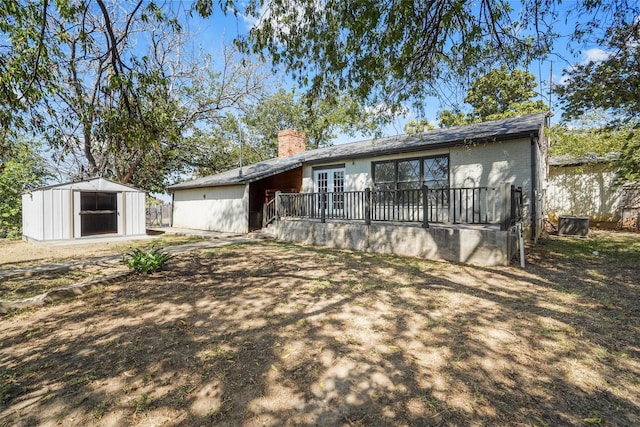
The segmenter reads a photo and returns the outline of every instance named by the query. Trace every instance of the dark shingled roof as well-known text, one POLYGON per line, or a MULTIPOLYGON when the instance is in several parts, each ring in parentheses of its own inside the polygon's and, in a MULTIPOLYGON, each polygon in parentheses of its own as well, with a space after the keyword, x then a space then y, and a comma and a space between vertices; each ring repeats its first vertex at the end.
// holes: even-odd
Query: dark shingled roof
POLYGON ((226 172, 188 181, 168 187, 169 191, 184 189, 243 184, 252 182, 308 164, 392 154, 414 152, 434 148, 450 147, 468 143, 479 143, 515 139, 528 136, 532 133, 537 135, 544 123, 546 113, 537 113, 518 117, 460 126, 430 130, 426 132, 412 135, 400 135, 332 146, 308 151, 291 157, 272 159, 243 167, 240 174, 240 167, 226 172))

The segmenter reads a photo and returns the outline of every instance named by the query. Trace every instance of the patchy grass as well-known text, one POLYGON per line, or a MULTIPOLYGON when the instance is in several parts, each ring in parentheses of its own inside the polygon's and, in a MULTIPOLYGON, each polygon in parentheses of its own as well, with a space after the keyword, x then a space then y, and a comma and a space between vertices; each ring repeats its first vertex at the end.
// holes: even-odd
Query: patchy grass
POLYGON ((133 277, 72 301, 0 318, 0 425, 96 424, 101 425, 470 425, 585 426, 640 425, 640 284, 637 276, 638 234, 596 234, 590 239, 551 238, 530 249, 526 271, 515 267, 486 268, 400 257, 265 242, 216 248, 177 257, 169 270, 150 276, 133 277))
POLYGON ((0 300, 11 300, 27 298, 38 295, 56 288, 67 286, 77 283, 91 280, 127 270, 126 266, 121 263, 100 263, 102 264, 88 266, 81 269, 63 270, 59 270, 32 275, 28 277, 14 277, 7 279, 0 279, 0 300))
POLYGON ((628 265, 638 263, 637 257, 640 252, 640 238, 637 233, 615 233, 596 230, 591 230, 588 238, 559 237, 551 236, 549 240, 543 243, 539 249, 536 249, 536 253, 540 256, 552 257, 557 259, 568 260, 574 259, 582 262, 600 259, 622 265, 628 265))
POLYGON ((115 255, 120 255, 134 248, 145 250, 155 244, 158 248, 201 241, 200 237, 173 235, 163 235, 146 240, 135 240, 127 242, 113 242, 84 244, 80 243, 61 246, 62 245, 41 244, 5 239, 0 239, 0 249, 2 256, 0 263, 0 270, 10 270, 51 263, 62 263, 92 257, 115 255))

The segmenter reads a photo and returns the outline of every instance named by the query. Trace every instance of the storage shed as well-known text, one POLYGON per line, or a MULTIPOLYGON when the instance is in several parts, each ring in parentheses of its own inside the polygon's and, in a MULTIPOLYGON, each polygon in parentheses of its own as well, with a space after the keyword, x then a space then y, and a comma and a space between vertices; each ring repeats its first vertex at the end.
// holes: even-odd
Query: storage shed
POLYGON ((133 236, 146 234, 145 213, 145 192, 138 189, 102 178, 95 178, 84 181, 60 184, 39 188, 22 195, 23 239, 41 241, 76 239, 89 236, 104 235, 133 236))

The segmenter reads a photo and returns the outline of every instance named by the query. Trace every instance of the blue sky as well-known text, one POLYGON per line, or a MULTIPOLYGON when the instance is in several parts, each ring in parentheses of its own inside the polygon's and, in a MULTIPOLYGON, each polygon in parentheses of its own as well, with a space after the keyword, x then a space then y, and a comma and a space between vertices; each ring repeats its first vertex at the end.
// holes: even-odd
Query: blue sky
MULTIPOLYGON (((541 99, 546 103, 550 102, 548 96, 551 67, 554 83, 562 82, 562 72, 573 64, 605 57, 607 53, 595 45, 584 46, 574 54, 569 51, 569 37, 577 20, 570 20, 567 24, 564 19, 567 11, 572 11, 576 4, 575 0, 570 0, 562 3, 557 7, 560 16, 554 23, 554 29, 560 36, 555 42, 553 54, 543 60, 533 62, 528 70, 537 77, 540 86, 538 90, 542 95, 541 99)), ((222 50, 224 43, 230 44, 237 35, 246 34, 252 23, 240 16, 224 15, 216 10, 210 19, 202 19, 196 16, 191 17, 185 23, 185 30, 193 35, 194 51, 201 51, 206 54, 211 54, 214 59, 222 50)), ((385 136, 403 133, 404 124, 409 120, 419 118, 410 110, 406 116, 398 118, 382 131, 385 136)), ((443 104, 436 98, 429 98, 425 104, 425 116, 430 122, 435 124, 437 112, 449 106, 443 104)), ((333 143, 343 143, 363 139, 361 136, 351 137, 341 134, 333 143)), ((554 96, 552 96, 552 106, 555 116, 552 121, 557 123, 561 114, 554 96)), ((293 86, 293 81, 283 74, 277 77, 288 86, 293 86)), ((457 101, 461 102, 465 92, 459 91, 457 101)), ((191 2, 182 2, 183 7, 189 7, 191 2)), ((520 2, 513 2, 513 6, 517 8, 520 2)))

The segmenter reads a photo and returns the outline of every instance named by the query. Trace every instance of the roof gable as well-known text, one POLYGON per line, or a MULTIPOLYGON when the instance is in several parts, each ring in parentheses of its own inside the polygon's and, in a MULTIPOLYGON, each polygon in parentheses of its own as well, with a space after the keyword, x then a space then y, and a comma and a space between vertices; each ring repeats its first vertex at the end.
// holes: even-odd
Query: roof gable
POLYGON ((56 184, 48 186, 41 187, 34 190, 33 191, 43 190, 55 188, 60 189, 67 189, 83 191, 96 191, 119 192, 142 192, 144 191, 134 187, 116 182, 102 177, 98 177, 80 181, 56 184))

